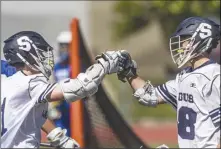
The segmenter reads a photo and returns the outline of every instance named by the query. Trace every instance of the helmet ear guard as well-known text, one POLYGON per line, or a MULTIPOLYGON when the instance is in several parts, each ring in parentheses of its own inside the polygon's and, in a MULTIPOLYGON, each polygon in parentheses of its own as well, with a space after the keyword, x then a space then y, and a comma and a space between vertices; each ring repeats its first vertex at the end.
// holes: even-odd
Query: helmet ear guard
POLYGON ((217 39, 211 41, 212 46, 209 48, 208 47, 207 53, 210 54, 211 53, 213 49, 217 48, 217 46, 218 46, 220 41, 220 37, 215 38, 217 39))

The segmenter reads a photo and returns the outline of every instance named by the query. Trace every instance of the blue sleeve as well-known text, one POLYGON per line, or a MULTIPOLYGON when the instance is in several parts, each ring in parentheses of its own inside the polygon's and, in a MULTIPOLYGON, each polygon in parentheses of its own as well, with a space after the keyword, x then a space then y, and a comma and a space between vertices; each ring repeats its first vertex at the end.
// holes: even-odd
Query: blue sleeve
POLYGON ((16 68, 14 68, 14 67, 9 65, 6 61, 2 60, 1 61, 1 74, 3 74, 7 76, 7 77, 11 76, 16 73, 16 68))

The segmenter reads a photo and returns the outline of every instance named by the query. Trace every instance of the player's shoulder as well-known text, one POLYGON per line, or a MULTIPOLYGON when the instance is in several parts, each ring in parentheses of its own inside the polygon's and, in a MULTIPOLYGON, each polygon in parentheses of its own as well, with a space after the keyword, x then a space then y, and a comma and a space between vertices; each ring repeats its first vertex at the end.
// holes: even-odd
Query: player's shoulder
POLYGON ((207 66, 202 68, 201 71, 208 79, 208 81, 206 81, 203 88, 203 92, 208 93, 206 94, 211 93, 212 93, 212 90, 214 86, 216 89, 220 89, 220 65, 217 63, 210 63, 212 64, 208 65, 207 66))
POLYGON ((214 77, 218 75, 220 75, 220 65, 217 63, 211 60, 208 61, 199 67, 190 72, 192 74, 200 74, 200 76, 209 80, 213 80, 214 77))
POLYGON ((47 79, 43 74, 39 73, 40 74, 26 75, 23 71, 19 71, 17 72, 12 76, 8 77, 9 79, 14 80, 26 82, 35 81, 47 81, 47 79))
POLYGON ((220 76, 220 65, 217 63, 212 63, 212 64, 205 66, 207 67, 202 67, 201 71, 200 72, 206 76, 210 81, 216 80, 216 78, 220 76))
POLYGON ((29 83, 29 89, 31 89, 31 90, 36 87, 36 86, 41 85, 49 84, 48 79, 42 74, 34 74, 36 75, 31 75, 29 76, 29 80, 28 85, 29 83))
POLYGON ((5 84, 14 84, 14 86, 20 87, 26 89, 24 88, 29 88, 30 86, 34 86, 42 83, 45 84, 48 82, 47 78, 42 74, 27 75, 21 71, 19 71, 17 72, 13 75, 9 77, 8 76, 5 82, 5 84))
POLYGON ((203 86, 208 83, 212 80, 219 75, 220 75, 220 65, 217 63, 211 60, 208 61, 202 65, 196 68, 197 69, 192 69, 192 67, 187 67, 183 69, 177 74, 176 79, 177 80, 186 80, 187 77, 188 79, 192 81, 193 79, 199 82, 203 86))
POLYGON ((220 86, 221 88, 220 83, 220 74, 218 74, 216 75, 212 78, 210 78, 212 79, 206 82, 205 83, 202 89, 202 91, 203 95, 207 95, 207 96, 212 94, 215 88, 216 91, 218 91, 218 96, 220 92, 220 86))
POLYGON ((31 75, 29 79, 30 79, 30 82, 41 82, 48 83, 48 79, 42 74, 34 74, 36 75, 31 75))

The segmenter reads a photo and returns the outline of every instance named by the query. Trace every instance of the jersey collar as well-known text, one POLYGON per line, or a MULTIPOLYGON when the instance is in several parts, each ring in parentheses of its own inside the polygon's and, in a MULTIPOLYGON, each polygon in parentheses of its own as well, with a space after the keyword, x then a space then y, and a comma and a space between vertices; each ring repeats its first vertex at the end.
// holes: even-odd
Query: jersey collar
POLYGON ((187 74, 188 73, 192 72, 207 65, 216 63, 216 62, 212 60, 208 60, 208 61, 204 63, 198 67, 194 69, 191 68, 193 67, 188 67, 184 68, 183 72, 184 70, 187 74))

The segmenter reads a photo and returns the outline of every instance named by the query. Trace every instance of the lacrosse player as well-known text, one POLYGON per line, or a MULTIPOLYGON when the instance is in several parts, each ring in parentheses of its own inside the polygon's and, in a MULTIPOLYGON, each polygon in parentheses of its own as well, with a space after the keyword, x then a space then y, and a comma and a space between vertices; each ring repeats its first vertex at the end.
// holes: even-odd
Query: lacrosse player
MULTIPOLYGON (((98 86, 106 74, 118 72, 123 65, 121 62, 121 56, 124 51, 110 51, 97 57, 97 63, 88 68, 85 73, 81 73, 74 79, 69 78, 53 84, 49 84, 48 80, 52 72, 54 64, 53 59, 53 49, 40 34, 32 31, 23 31, 13 35, 4 41, 3 53, 5 58, 9 64, 16 68, 17 72, 13 75, 1 81, 1 138, 1 148, 39 148, 41 135, 40 131, 43 124, 45 123, 46 119, 44 115, 48 107, 48 102, 63 100, 65 100, 69 103, 92 95, 98 90, 98 86)), ((66 131, 58 128, 50 132, 47 137, 51 144, 55 144, 61 147, 71 139, 62 139, 65 135, 66 131)))
POLYGON ((118 74, 119 79, 125 81, 125 77, 134 90, 134 97, 143 105, 151 107, 155 107, 159 104, 164 103, 169 103, 177 110, 178 143, 180 148, 215 148, 219 146, 220 142, 220 65, 214 62, 208 58, 209 53, 215 48, 216 48, 220 39, 220 26, 209 19, 198 17, 190 17, 181 22, 170 39, 170 50, 173 61, 178 67, 183 69, 176 77, 176 78, 154 88, 150 82, 151 81, 145 81, 136 74, 136 62, 131 60, 130 55, 124 55, 126 65, 131 66, 124 69, 120 72, 118 74))
MULTIPOLYGON (((60 127, 56 128, 54 124, 51 120, 47 119, 45 123, 43 125, 41 129, 47 134, 48 134, 47 138, 50 139, 51 134, 55 133, 56 134, 63 134, 63 137, 58 137, 58 142, 64 142, 61 144, 59 143, 55 144, 51 144, 51 146, 59 147, 64 148, 69 148, 80 147, 78 143, 74 140, 70 138, 64 133, 62 131, 66 132, 66 129, 62 130, 60 127)), ((1 80, 2 80, 6 77, 12 76, 12 75, 16 73, 16 69, 8 64, 6 61, 2 60, 1 61, 1 80)), ((47 111, 45 111, 45 115, 44 113, 45 118, 47 118, 47 111)))

